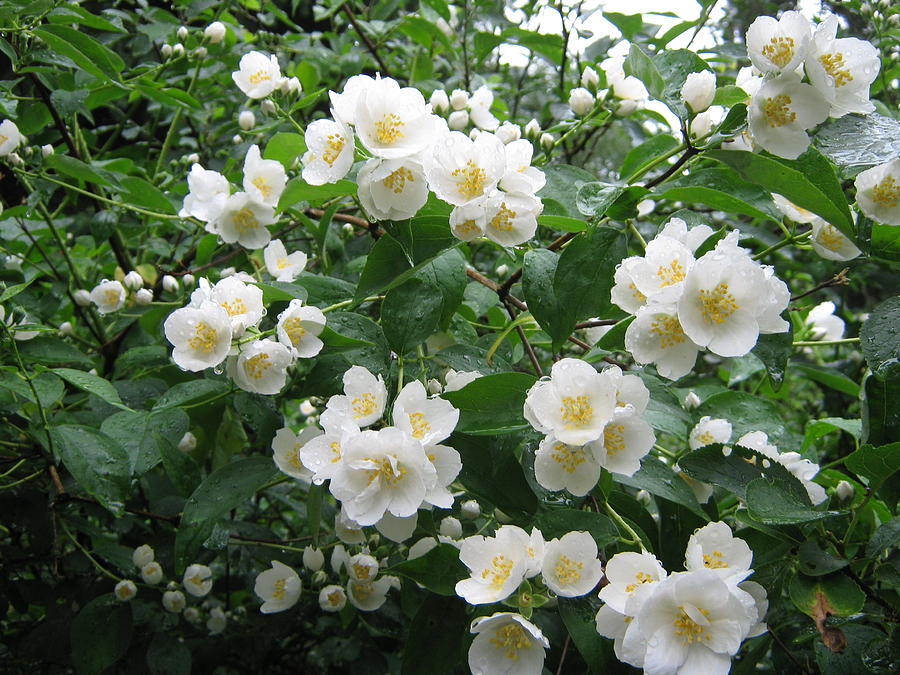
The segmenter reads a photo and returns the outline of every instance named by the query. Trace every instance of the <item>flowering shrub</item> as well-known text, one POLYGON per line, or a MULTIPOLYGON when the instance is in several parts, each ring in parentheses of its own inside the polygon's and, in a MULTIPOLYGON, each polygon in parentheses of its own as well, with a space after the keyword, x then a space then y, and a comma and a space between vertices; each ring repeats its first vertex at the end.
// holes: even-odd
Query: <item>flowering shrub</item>
POLYGON ((900 303, 897 298, 900 210, 897 8, 881 2, 746 18, 736 41, 711 28, 712 1, 689 19, 588 10, 581 3, 401 2, 86 3, 44 0, 28 4, 0 1, 0 46, 12 69, 0 83, 0 161, 4 165, 0 289, 0 482, 4 672, 144 672, 602 673, 897 672, 897 652, 900 303))

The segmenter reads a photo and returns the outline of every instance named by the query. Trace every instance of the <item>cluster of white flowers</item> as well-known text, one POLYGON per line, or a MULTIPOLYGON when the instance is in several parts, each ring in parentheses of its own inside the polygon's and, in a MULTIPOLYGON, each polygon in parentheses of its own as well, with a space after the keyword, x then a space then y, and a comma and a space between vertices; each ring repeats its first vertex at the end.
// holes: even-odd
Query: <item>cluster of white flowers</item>
POLYGON ((754 70, 753 77, 744 79, 739 84, 752 95, 748 113, 749 127, 755 142, 773 154, 790 159, 798 157, 809 145, 807 130, 831 117, 837 118, 849 113, 868 114, 875 109, 869 98, 869 88, 880 70, 880 58, 876 49, 868 42, 855 38, 837 38, 838 19, 833 14, 816 26, 796 11, 787 11, 778 20, 768 16, 759 17, 750 25, 746 37, 748 51, 754 70), (800 82, 804 69, 810 84, 800 82))
POLYGON ((279 161, 262 159, 259 147, 253 144, 247 151, 243 166, 243 190, 231 195, 231 185, 225 176, 216 171, 205 169, 198 163, 193 164, 187 179, 189 190, 179 214, 183 218, 194 217, 204 222, 206 231, 219 235, 225 243, 237 243, 248 249, 264 248, 272 238, 267 226, 276 222, 275 209, 287 182, 286 171, 279 161))
POLYGON ((430 191, 454 207, 450 217, 451 231, 465 242, 483 235, 504 246, 518 245, 533 237, 543 205, 536 193, 545 183, 544 173, 531 166, 533 146, 510 128, 500 138, 500 129, 487 118, 493 95, 484 87, 460 104, 461 95, 454 91, 447 104, 469 106, 474 120, 497 129, 498 135, 484 130, 473 139, 458 131, 451 131, 446 121, 431 112, 432 108, 417 89, 401 86, 393 79, 360 75, 350 78, 341 93, 330 92, 333 119, 317 120, 307 127, 305 137, 308 150, 303 159, 303 179, 314 186, 343 179, 353 165, 355 136, 371 157, 357 174, 358 196, 367 213, 376 220, 399 220, 413 217, 424 205, 430 191))
POLYGON ((76 290, 73 295, 76 303, 82 306, 94 305, 100 314, 108 314, 116 312, 123 308, 130 296, 135 304, 143 306, 149 305, 153 300, 153 291, 144 287, 143 277, 137 272, 133 270, 124 275, 122 281, 104 279, 90 291, 82 289, 76 290))
POLYGON ((760 334, 786 332, 790 326, 780 315, 788 306, 790 293, 785 283, 774 276, 774 270, 753 260, 747 250, 738 245, 739 231, 734 230, 717 243, 714 249, 696 259, 694 252, 712 233, 711 228, 702 224, 689 229, 684 221, 673 217, 647 245, 644 256, 627 257, 617 266, 611 297, 615 304, 636 317, 626 330, 625 346, 639 364, 654 363, 660 375, 675 380, 690 372, 694 365, 698 351, 705 348, 720 356, 732 357, 745 355, 754 347, 760 334))
MULTIPOLYGON (((624 72, 624 57, 609 57, 599 64, 605 74, 607 83, 615 98, 619 99, 619 106, 616 111, 618 115, 625 116, 643 106, 650 96, 643 82, 631 74, 626 76, 624 72)), ((597 96, 604 96, 606 92, 600 92, 597 96)))
POLYGON ((722 522, 714 522, 695 531, 688 543, 685 556, 685 571, 669 574, 652 554, 627 552, 614 555, 605 566, 607 583, 598 595, 605 603, 596 616, 596 627, 599 634, 614 640, 614 652, 621 661, 643 669, 647 675, 690 675, 696 673, 727 673, 742 641, 766 632, 764 620, 768 605, 765 587, 745 579, 752 574, 752 551, 744 541, 734 537, 728 525, 722 522))
MULTIPOLYGON (((357 531, 363 526, 373 525, 391 541, 400 542, 409 538, 416 528, 418 508, 433 506, 449 509, 454 500, 447 487, 455 480, 461 468, 460 455, 453 449, 440 443, 454 431, 460 412, 447 401, 429 396, 423 384, 415 379, 401 389, 393 403, 392 424, 376 430, 367 428, 380 421, 387 404, 387 390, 383 380, 361 366, 353 366, 343 374, 344 394, 331 396, 318 420, 323 430, 308 425, 298 436, 288 428, 279 429, 273 441, 274 461, 281 471, 295 478, 320 484, 329 481, 330 492, 342 503, 335 529, 357 531)), ((344 539, 353 543, 362 532, 344 539)))
MULTIPOLYGON (((262 337, 257 327, 265 313, 262 292, 251 277, 240 273, 224 278, 214 285, 202 277, 187 306, 176 310, 169 315, 164 324, 165 336, 173 346, 173 361, 182 368, 194 372, 218 367, 229 357, 226 369, 236 384, 247 391, 264 394, 276 394, 285 386, 288 369, 296 358, 310 358, 319 353, 324 345, 318 337, 327 322, 324 313, 316 307, 306 306, 298 299, 294 299, 278 317, 274 331, 277 340, 262 337), (249 330, 251 337, 243 337, 249 330)), ((275 271, 283 271, 276 262, 275 271)))
POLYGON ((638 376, 625 374, 616 365, 599 372, 586 362, 566 357, 553 365, 550 377, 538 381, 528 392, 524 406, 524 416, 537 431, 546 434, 535 455, 535 475, 539 484, 549 490, 567 490, 577 496, 585 496, 596 484, 603 469, 631 477, 640 467, 640 461, 655 444, 655 433, 641 416, 649 403, 649 391, 638 376))

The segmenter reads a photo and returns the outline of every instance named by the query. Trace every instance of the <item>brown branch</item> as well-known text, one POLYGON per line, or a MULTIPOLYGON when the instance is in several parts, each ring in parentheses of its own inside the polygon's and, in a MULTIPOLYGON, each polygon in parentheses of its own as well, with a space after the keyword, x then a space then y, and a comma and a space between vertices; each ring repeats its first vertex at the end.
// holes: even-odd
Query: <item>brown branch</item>
POLYGON ((785 653, 795 665, 799 672, 809 675, 810 672, 785 645, 773 630, 771 626, 767 624, 768 631, 774 641, 785 653))
POLYGON ((566 637, 558 666, 555 672, 555 675, 560 675, 563 671, 563 666, 567 655, 571 640, 570 634, 567 634, 566 637))
POLYGON ((348 19, 357 33, 364 42, 367 49, 374 58, 381 69, 382 76, 391 76, 387 66, 378 52, 376 46, 364 32, 359 24, 348 3, 344 3, 341 7, 341 9, 348 19))
MULTIPOLYGON (((533 347, 528 340, 523 329, 519 324, 515 329, 538 377, 543 377, 544 374, 539 361, 533 347)), ((515 312, 508 298, 503 301, 511 320, 515 320, 516 316, 515 312)))
POLYGON ((619 321, 614 319, 610 319, 608 320, 594 320, 577 323, 575 326, 576 329, 583 329, 587 328, 615 325, 619 321))
POLYGON ((846 275, 850 268, 845 268, 827 280, 822 282, 808 291, 790 298, 792 302, 799 300, 825 288, 842 285, 845 285, 849 283, 849 279, 846 275))

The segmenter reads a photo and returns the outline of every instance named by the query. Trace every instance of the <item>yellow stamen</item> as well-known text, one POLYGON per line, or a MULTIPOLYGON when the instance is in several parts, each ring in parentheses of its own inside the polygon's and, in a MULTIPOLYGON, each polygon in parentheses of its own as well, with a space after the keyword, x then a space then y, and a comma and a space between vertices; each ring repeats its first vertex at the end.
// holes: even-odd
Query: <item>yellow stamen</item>
POLYGON ((763 108, 765 118, 768 124, 772 129, 786 125, 795 121, 797 116, 789 107, 792 102, 791 97, 785 94, 779 94, 778 96, 767 98, 764 103, 763 108))
POLYGON ((188 341, 188 345, 194 350, 203 354, 209 354, 215 349, 218 335, 217 331, 204 322, 199 321, 194 328, 194 334, 188 341))
POLYGON ((590 397, 586 395, 580 395, 575 397, 563 397, 560 411, 563 421, 567 423, 566 428, 584 427, 592 422, 593 414, 590 397))
POLYGON ((773 37, 768 44, 763 47, 762 54, 778 67, 783 68, 793 59, 794 53, 794 40, 790 37, 773 37))
POLYGON ((699 293, 699 297, 701 305, 701 312, 705 321, 709 323, 721 324, 737 310, 741 307, 735 300, 734 296, 729 293, 729 285, 724 282, 720 282, 713 290, 700 289, 699 293))
POLYGON ((486 171, 475 164, 473 160, 468 160, 464 168, 458 168, 451 172, 451 175, 460 179, 457 182, 457 190, 460 195, 468 200, 473 199, 482 195, 487 181, 486 171))

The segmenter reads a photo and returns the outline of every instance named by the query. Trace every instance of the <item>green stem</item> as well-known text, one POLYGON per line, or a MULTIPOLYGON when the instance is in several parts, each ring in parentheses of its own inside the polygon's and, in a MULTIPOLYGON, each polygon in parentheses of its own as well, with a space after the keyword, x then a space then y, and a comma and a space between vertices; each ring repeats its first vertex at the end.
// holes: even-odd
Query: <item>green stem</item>
POLYGON ((282 108, 279 104, 273 101, 276 111, 281 119, 289 122, 300 135, 305 136, 305 132, 304 128, 297 123, 290 115, 287 111, 282 108))
POLYGON ((34 397, 34 401, 37 408, 46 433, 48 448, 52 456, 54 452, 52 437, 50 433, 50 427, 45 408, 41 403, 40 398, 31 378, 23 362, 15 340, 4 321, 0 321, 0 324, 11 346, 20 369, 34 397))
POLYGON ((637 229, 632 219, 628 219, 628 225, 629 229, 635 236, 643 248, 646 249, 647 245, 647 242, 637 229))
POLYGON ((671 150, 656 158, 648 164, 642 167, 626 178, 624 182, 629 184, 640 178, 660 164, 666 161, 673 156, 680 153, 688 147, 683 142, 671 150))
POLYGON ((619 526, 627 532, 632 538, 630 541, 622 539, 624 543, 638 545, 639 545, 643 553, 647 551, 640 536, 635 531, 611 506, 608 502, 604 502, 604 507, 607 512, 619 526))
MULTIPOLYGON (((351 299, 331 305, 323 309, 323 313, 328 313, 335 310, 355 304, 357 301, 351 299)), ((384 295, 380 295, 376 296, 370 296, 358 302, 360 303, 379 301, 383 299, 384 295)))
POLYGON ((18 485, 29 481, 43 473, 44 469, 39 469, 39 470, 28 476, 11 483, 4 485, 0 486, 0 490, 4 490, 9 489, 18 485))
POLYGON ((860 339, 858 336, 853 338, 848 338, 824 341, 801 341, 793 342, 793 347, 812 347, 836 345, 859 343, 860 339))
POLYGON ((768 254, 786 246, 803 240, 809 237, 812 232, 805 232, 805 233, 784 239, 758 253, 753 256, 753 260, 759 260, 768 254))
POLYGON ((658 444, 654 444, 654 448, 661 453, 670 458, 674 460, 678 460, 678 454, 671 451, 663 447, 658 444))
POLYGON ((59 521, 64 532, 75 545, 91 562, 102 574, 118 582, 122 580, 122 579, 111 572, 101 565, 92 555, 77 539, 66 526, 61 518, 59 521))

